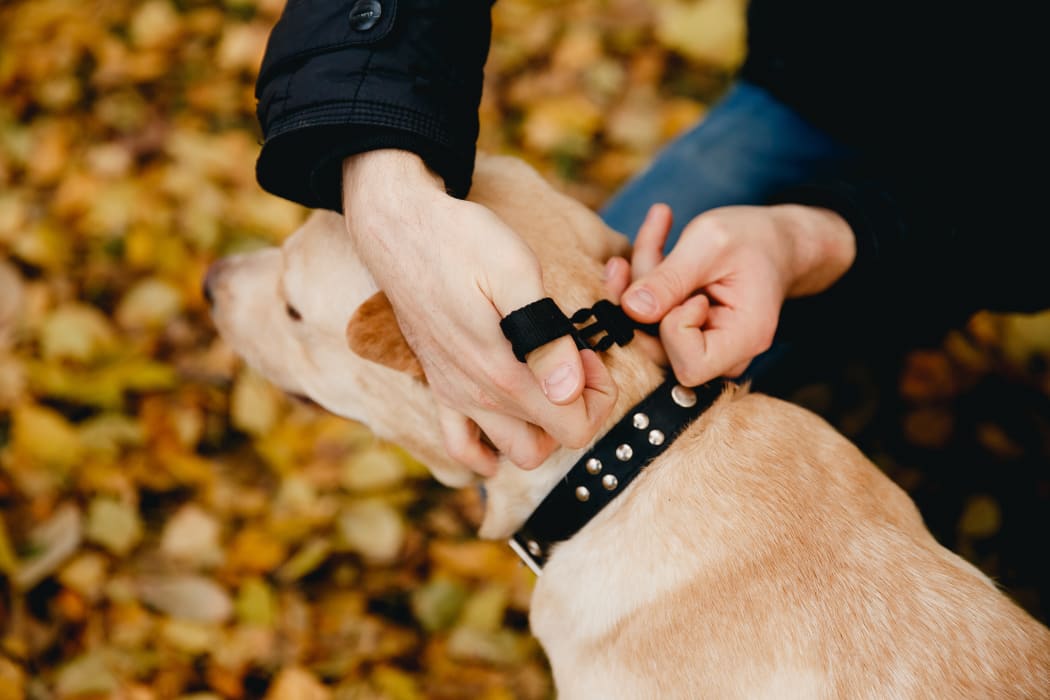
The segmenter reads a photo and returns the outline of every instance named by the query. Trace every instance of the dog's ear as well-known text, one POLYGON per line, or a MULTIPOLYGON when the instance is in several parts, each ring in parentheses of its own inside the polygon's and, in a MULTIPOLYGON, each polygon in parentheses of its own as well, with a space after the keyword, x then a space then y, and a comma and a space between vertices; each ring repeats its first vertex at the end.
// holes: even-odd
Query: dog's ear
POLYGON ((396 317, 388 299, 383 292, 378 292, 363 303, 354 314, 347 325, 346 336, 350 350, 362 358, 391 368, 407 374, 420 381, 427 382, 421 365, 406 341, 398 325, 396 317))

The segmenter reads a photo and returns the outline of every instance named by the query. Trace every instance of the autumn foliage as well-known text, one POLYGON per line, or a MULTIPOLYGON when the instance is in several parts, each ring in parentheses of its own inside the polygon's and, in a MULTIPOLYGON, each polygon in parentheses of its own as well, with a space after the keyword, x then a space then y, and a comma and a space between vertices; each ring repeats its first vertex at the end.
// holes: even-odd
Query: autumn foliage
MULTIPOLYGON (((242 365, 216 336, 199 289, 206 266, 221 255, 277 243, 306 216, 302 208, 262 192, 253 178, 259 140, 254 114, 253 79, 282 0, 22 0, 0 4, 0 698, 488 698, 547 698, 552 690, 545 659, 526 629, 532 578, 503 544, 476 541, 477 495, 443 489, 397 446, 380 443, 364 429, 286 397, 242 365)), ((1046 620, 1049 578, 1042 570, 1050 502, 1050 316, 998 317, 981 313, 943 343, 877 369, 844 361, 839 380, 806 386, 794 397, 831 419, 916 497, 936 535, 999 579, 1030 611, 1046 620)), ((500 0, 494 7, 495 36, 483 96, 481 149, 517 153, 582 201, 597 206, 671 137, 698 120, 727 84, 744 51, 742 1, 500 0)))

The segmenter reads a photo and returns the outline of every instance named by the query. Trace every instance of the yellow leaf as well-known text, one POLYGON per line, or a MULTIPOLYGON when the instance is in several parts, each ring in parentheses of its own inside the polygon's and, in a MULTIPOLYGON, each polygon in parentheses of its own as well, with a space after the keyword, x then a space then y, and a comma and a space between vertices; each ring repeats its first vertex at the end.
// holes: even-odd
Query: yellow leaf
POLYGON ((698 0, 694 2, 672 2, 660 8, 656 30, 657 39, 664 45, 699 63, 716 67, 726 71, 733 71, 742 63, 746 48, 745 4, 742 0, 698 0))
POLYGON ((246 368, 238 376, 233 387, 230 401, 231 421, 236 428, 253 435, 265 435, 275 426, 281 412, 282 396, 279 391, 263 378, 252 370, 246 368))
POLYGON ((17 568, 18 562, 9 538, 4 520, 3 513, 0 513, 0 571, 9 577, 13 576, 17 568))
POLYGON ((22 404, 13 410, 12 448, 15 454, 35 463, 57 468, 64 471, 69 469, 81 459, 82 449, 77 431, 60 413, 48 408, 30 404, 22 404))
POLYGON ((315 676, 305 669, 293 666, 282 669, 277 675, 265 696, 266 700, 329 700, 332 696, 331 691, 322 684, 315 676))
POLYGON ((85 532, 86 539, 99 544, 117 556, 125 556, 139 543, 143 533, 142 524, 137 509, 126 503, 108 498, 95 498, 90 505, 85 532))
POLYGON ((184 302, 178 289, 168 281, 154 277, 140 281, 126 293, 117 307, 115 315, 117 321, 122 327, 131 329, 148 328, 155 328, 165 324, 182 311, 184 302))
POLYGON ((15 338, 15 334, 23 312, 24 287, 21 277, 15 268, 4 260, 0 259, 0 352, 12 344, 15 338))
POLYGON ((351 504, 344 509, 337 521, 337 531, 347 548, 360 554, 367 560, 377 564, 391 563, 398 557, 405 537, 405 528, 401 515, 389 505, 379 500, 368 500, 351 504))
POLYGON ((279 566, 285 558, 287 553, 286 546, 269 532, 254 528, 250 528, 239 531, 228 548, 227 565, 233 571, 243 571, 262 574, 270 572, 279 566))
POLYGON ((26 262, 36 266, 51 270, 63 268, 67 263, 69 255, 69 246, 57 230, 51 225, 44 223, 40 223, 27 230, 16 238, 12 247, 12 253, 17 257, 26 262))
POLYGON ((44 321, 39 331, 42 354, 45 360, 70 359, 85 363, 92 361, 115 345, 116 335, 106 316, 93 306, 79 303, 71 303, 58 308, 49 314, 44 321))
POLYGON ((416 700, 422 697, 415 681, 411 675, 398 669, 388 666, 379 666, 373 671, 372 678, 373 684, 388 697, 392 700, 416 700))
POLYGON ((534 150, 547 153, 556 151, 580 155, 586 154, 591 149, 591 141, 602 123, 602 115, 598 107, 582 95, 575 94, 541 100, 532 106, 527 113, 523 127, 523 134, 526 145, 534 150))
POLYGON ((131 19, 130 30, 131 37, 135 45, 141 48, 162 48, 170 45, 178 38, 180 31, 180 19, 173 6, 165 0, 150 0, 139 7, 137 11, 131 19))
POLYGON ((342 484, 351 491, 371 491, 388 489, 398 485, 404 480, 405 470, 400 457, 390 450, 378 449, 371 449, 349 457, 344 463, 342 475, 342 484))

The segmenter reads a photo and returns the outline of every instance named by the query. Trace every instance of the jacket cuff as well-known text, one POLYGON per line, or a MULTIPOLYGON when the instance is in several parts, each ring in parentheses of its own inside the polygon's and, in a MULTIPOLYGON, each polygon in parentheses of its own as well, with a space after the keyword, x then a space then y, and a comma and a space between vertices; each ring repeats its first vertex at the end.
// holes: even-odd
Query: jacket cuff
POLYGON ((345 157, 368 150, 391 148, 414 152, 445 181, 446 188, 452 196, 465 197, 469 191, 475 155, 483 65, 489 48, 491 0, 462 0, 452 3, 429 0, 304 0, 289 3, 270 39, 257 86, 258 116, 265 140, 257 164, 257 178, 264 189, 310 207, 341 210, 341 163, 345 157), (379 13, 378 20, 354 24, 355 11, 366 5, 379 13))
POLYGON ((420 156, 429 168, 444 178, 447 192, 454 197, 465 198, 471 185, 475 153, 473 147, 466 156, 416 133, 385 127, 330 125, 290 131, 269 140, 260 155, 256 168, 257 179, 264 189, 310 207, 327 209, 341 213, 343 209, 342 164, 346 157, 373 150, 394 149, 409 151, 420 156), (302 163, 301 168, 287 167, 297 162, 302 163))

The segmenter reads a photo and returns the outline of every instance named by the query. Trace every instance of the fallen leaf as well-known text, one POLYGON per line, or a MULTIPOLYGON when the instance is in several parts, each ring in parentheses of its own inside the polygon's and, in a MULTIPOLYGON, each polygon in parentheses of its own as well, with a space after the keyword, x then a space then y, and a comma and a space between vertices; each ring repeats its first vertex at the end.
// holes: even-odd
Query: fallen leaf
POLYGON ((405 528, 400 514, 388 504, 378 500, 366 500, 349 504, 339 515, 337 521, 337 529, 343 544, 350 550, 358 553, 367 560, 375 564, 387 564, 396 560, 401 549, 405 535, 405 528))
POLYGON ((84 363, 92 362, 102 353, 112 350, 116 342, 116 334, 108 320, 97 308, 84 304, 73 303, 57 308, 44 321, 39 331, 42 354, 45 360, 68 359, 84 363))
POLYGON ((75 658, 61 668, 58 673, 55 689, 62 698, 70 697, 100 695, 107 695, 116 691, 118 687, 118 681, 103 654, 95 651, 75 658))
POLYGON ((656 36, 661 43, 698 63, 715 67, 728 72, 736 69, 743 61, 746 48, 746 32, 744 6, 742 0, 698 0, 693 2, 668 2, 660 6, 656 31, 656 36))
POLYGON ((148 278, 136 284, 124 295, 115 312, 115 318, 122 327, 129 329, 141 329, 156 328, 165 324, 182 311, 183 300, 177 288, 169 282, 158 278, 148 278))
POLYGON ((229 619, 233 611, 233 604, 225 589, 213 580, 202 576, 186 574, 145 577, 138 581, 138 591, 144 603, 172 617, 192 621, 221 623, 229 619))
POLYGON ((220 540, 221 524, 216 517, 196 504, 190 503, 179 509, 167 522, 161 536, 160 551, 174 562, 193 568, 205 568, 217 566, 224 560, 224 554, 220 540))
POLYGON ((30 553, 21 561, 14 579, 16 586, 22 590, 28 590, 45 578, 55 572, 79 547, 82 537, 81 513, 74 504, 64 504, 57 508, 51 517, 37 525, 31 530, 27 538, 25 547, 30 553))
POLYGON ((277 421, 281 410, 281 398, 279 392, 268 382, 250 369, 244 369, 238 376, 233 386, 230 403, 231 407, 231 420, 234 426, 243 431, 255 435, 264 435, 272 429, 277 421))
POLYGON ((85 535, 88 540, 102 546, 117 556, 125 556, 138 544, 142 537, 142 523, 137 509, 126 503, 108 498, 96 498, 91 502, 88 512, 85 535))
POLYGON ((265 696, 266 700, 329 700, 331 693, 315 676, 305 669, 293 666, 282 669, 275 678, 273 683, 265 696))

